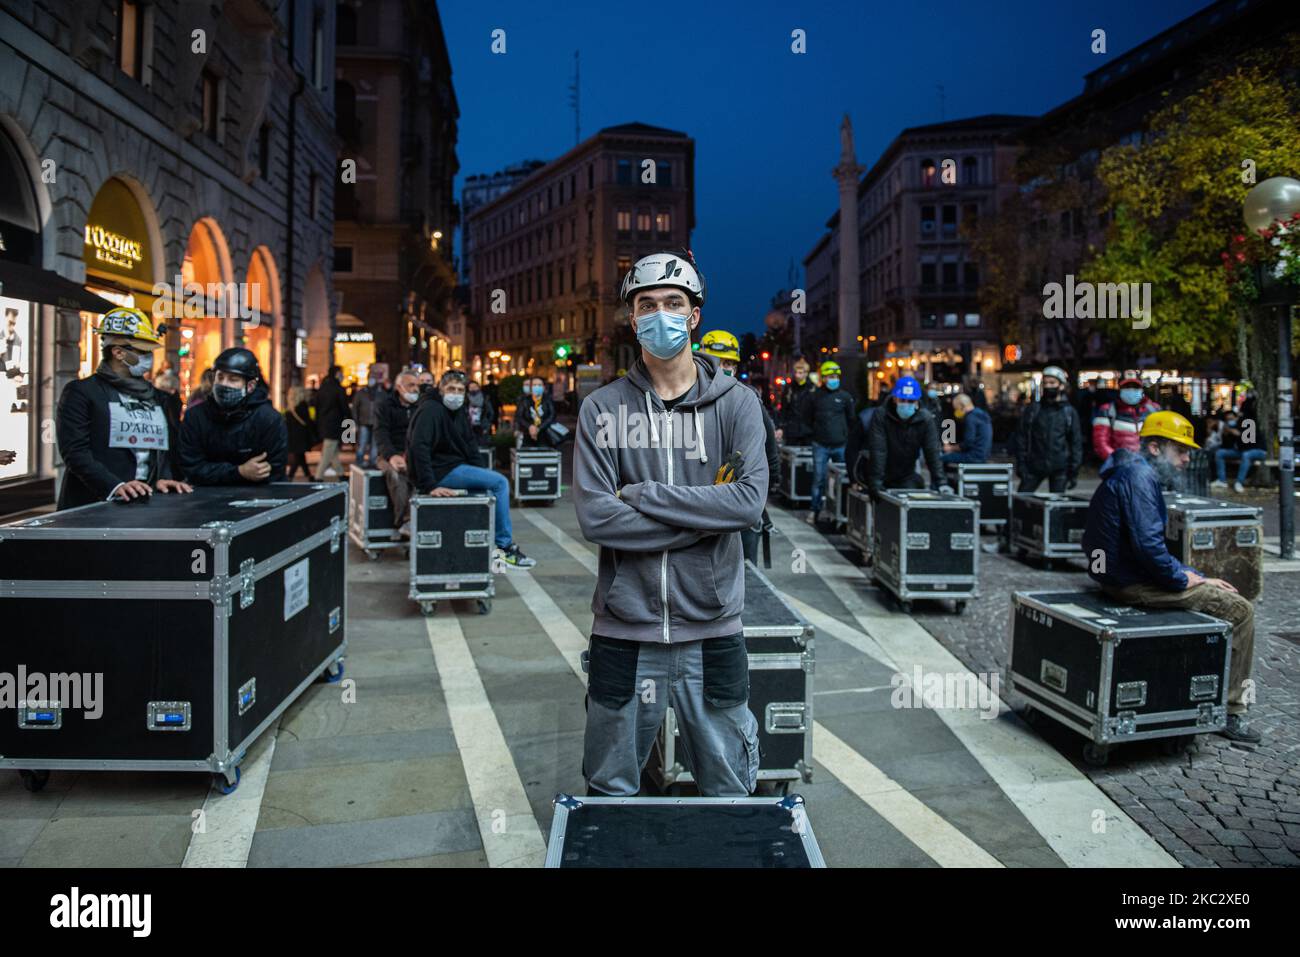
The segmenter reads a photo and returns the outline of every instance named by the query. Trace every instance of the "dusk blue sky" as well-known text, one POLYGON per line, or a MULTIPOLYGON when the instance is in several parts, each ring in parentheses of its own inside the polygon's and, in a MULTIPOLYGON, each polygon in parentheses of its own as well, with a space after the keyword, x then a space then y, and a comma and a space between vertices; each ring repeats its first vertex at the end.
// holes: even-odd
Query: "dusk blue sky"
POLYGON ((465 177, 529 158, 554 159, 574 146, 574 121, 568 98, 575 48, 581 51, 582 137, 613 124, 640 122, 684 131, 696 140, 696 225, 691 244, 710 287, 702 327, 758 332, 774 292, 786 286, 791 259, 798 269, 839 202, 831 170, 838 161, 840 116, 847 111, 853 120, 860 164, 870 167, 902 128, 989 113, 1039 115, 1081 92, 1084 75, 1208 4, 1205 0, 1131 0, 902 3, 697 0, 691 3, 619 3, 572 0, 549 2, 445 0, 440 5, 460 108, 458 197, 465 177), (491 54, 491 32, 498 27, 507 30, 507 54, 491 54), (1091 32, 1106 29, 1107 55, 1091 53, 1091 32), (791 30, 807 32, 807 54, 791 53, 791 30), (945 91, 942 117, 937 87, 945 91))

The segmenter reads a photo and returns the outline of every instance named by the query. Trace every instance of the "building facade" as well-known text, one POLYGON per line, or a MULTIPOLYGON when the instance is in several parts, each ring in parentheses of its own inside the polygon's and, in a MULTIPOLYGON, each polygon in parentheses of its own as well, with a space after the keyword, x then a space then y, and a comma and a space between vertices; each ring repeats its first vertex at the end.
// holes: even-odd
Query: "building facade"
MULTIPOLYGON (((0 207, 0 282, 9 270, 35 269, 86 288, 108 302, 132 306, 169 318, 163 366, 176 372, 186 395, 222 348, 244 344, 257 354, 274 400, 281 404, 287 388, 330 363, 333 333, 331 267, 334 166, 333 73, 334 4, 323 0, 229 0, 223 3, 48 0, 6 5, 0 14, 0 175, 7 195, 0 207)), ((49 503, 60 467, 51 424, 66 382, 92 373, 99 361, 94 312, 80 312, 74 305, 5 299, 2 305, 24 343, 21 362, 6 362, 2 450, 17 452, 14 462, 0 466, 0 514, 49 503)))
POLYGON ((440 19, 435 4, 414 5, 400 0, 338 3, 337 91, 336 106, 341 174, 335 220, 334 277, 340 296, 338 326, 347 344, 337 355, 346 381, 363 380, 373 371, 390 379, 402 366, 415 365, 440 371, 464 359, 453 352, 449 327, 456 281, 452 257, 454 231, 459 217, 452 184, 458 168, 456 148, 459 111, 451 79, 451 67, 440 19))
MULTIPOLYGON (((904 373, 957 385, 968 377, 995 372, 1000 364, 1000 331, 981 314, 979 302, 980 264, 971 247, 969 231, 980 216, 990 214, 1012 190, 1016 148, 1006 137, 1029 121, 1028 117, 993 115, 904 129, 861 180, 858 191, 859 239, 860 331, 874 392, 904 373)), ((833 329, 838 321, 834 291, 838 286, 839 214, 828 222, 829 231, 804 260, 810 284, 809 312, 817 328, 824 323, 833 329)))
POLYGON ((473 370, 481 376, 529 372, 557 379, 560 390, 569 387, 576 364, 586 361, 600 364, 605 380, 630 364, 637 354, 625 308, 617 296, 623 276, 638 257, 661 249, 688 246, 694 225, 694 141, 686 134, 638 123, 605 128, 468 216, 465 228, 474 252, 470 305, 478 333, 473 370))
MULTIPOLYGON (((539 169, 546 165, 543 160, 533 159, 514 164, 491 174, 474 174, 467 177, 461 191, 461 216, 467 222, 473 211, 482 205, 508 192, 539 169)), ((472 281, 473 257, 473 235, 466 228, 461 234, 459 265, 462 284, 468 286, 472 281)))

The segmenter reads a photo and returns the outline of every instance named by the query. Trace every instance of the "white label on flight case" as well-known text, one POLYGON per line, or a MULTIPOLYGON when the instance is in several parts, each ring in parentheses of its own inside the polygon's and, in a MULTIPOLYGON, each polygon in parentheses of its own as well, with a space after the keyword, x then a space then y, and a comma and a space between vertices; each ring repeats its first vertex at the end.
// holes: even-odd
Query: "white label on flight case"
POLYGON ((284 620, 287 621, 308 606, 309 600, 309 558, 305 558, 300 561, 286 568, 284 574, 284 620))
POLYGON ((1060 613, 1086 619, 1098 617, 1099 613, 1084 608, 1075 604, 1069 603, 1052 604, 1051 606, 1054 610, 1060 613))
POLYGON ((162 407, 149 408, 136 403, 109 402, 110 419, 108 444, 110 448, 122 448, 145 451, 156 449, 166 451, 169 447, 167 421, 162 407))

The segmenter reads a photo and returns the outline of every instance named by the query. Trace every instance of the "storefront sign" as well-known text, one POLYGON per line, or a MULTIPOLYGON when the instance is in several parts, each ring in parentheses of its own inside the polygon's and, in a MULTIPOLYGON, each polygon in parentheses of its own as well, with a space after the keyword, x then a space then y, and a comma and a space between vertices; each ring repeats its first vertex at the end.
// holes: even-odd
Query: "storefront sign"
POLYGON ((93 254, 96 261, 122 269, 133 270, 143 259, 141 243, 98 225, 87 224, 85 228, 85 245, 93 249, 93 254))
POLYGON ((149 291, 153 284, 153 269, 147 221, 135 195, 122 179, 111 178, 103 184, 92 203, 83 232, 83 258, 89 274, 120 281, 134 289, 149 291))
POLYGON ((340 331, 335 334, 335 342, 373 342, 374 338, 373 334, 369 332, 354 332, 340 331))

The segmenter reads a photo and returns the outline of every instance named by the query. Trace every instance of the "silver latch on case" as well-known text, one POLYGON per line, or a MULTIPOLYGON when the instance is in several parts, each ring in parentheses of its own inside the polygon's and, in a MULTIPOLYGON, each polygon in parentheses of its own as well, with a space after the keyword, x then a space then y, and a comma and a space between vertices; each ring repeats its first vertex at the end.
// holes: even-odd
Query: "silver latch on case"
POLYGON ((147 730, 152 732, 187 731, 191 729, 192 708, 190 702, 170 701, 156 701, 147 703, 147 730))
POLYGON ((254 570, 256 562, 251 558, 241 562, 239 570, 240 576, 240 609, 246 609, 254 603, 255 597, 255 583, 254 570))
POLYGON ((243 715, 255 704, 256 698, 256 679, 252 678, 237 690, 237 700, 238 714, 243 715))
POLYGON ((906 547, 909 549, 928 550, 930 546, 930 537, 929 533, 923 532, 909 532, 906 536, 906 547))
POLYGON ((1132 681, 1118 684, 1116 688, 1116 705, 1124 707, 1139 707, 1145 705, 1147 700, 1147 681, 1132 681))
POLYGON ((766 731, 770 734, 785 734, 804 733, 806 729, 806 704, 802 702, 770 702, 766 705, 764 714, 766 731))
POLYGON ((422 531, 417 533, 417 548, 441 548, 442 534, 440 530, 422 531))
POLYGON ((28 730, 59 730, 62 725, 62 712, 61 703, 57 701, 25 701, 19 701, 18 714, 18 728, 28 730))
POLYGON ((332 554, 338 552, 340 547, 342 535, 342 523, 339 516, 332 516, 330 520, 330 550, 332 554))
POLYGON ((969 533, 950 533, 950 550, 973 550, 975 538, 973 534, 969 533))
POLYGON ((1240 547, 1250 547, 1259 545, 1259 527, 1246 527, 1237 529, 1235 536, 1236 544, 1240 547))
POLYGON ((467 530, 464 534, 464 543, 465 547, 485 547, 489 545, 489 538, 487 529, 480 530, 467 530))
POLYGON ((1214 543, 1213 531, 1209 529, 1194 529, 1191 538, 1191 547, 1195 550, 1202 550, 1212 548, 1214 543))
POLYGON ((385 508, 389 505, 389 500, 387 496, 370 496, 367 500, 367 506, 369 510, 380 510, 385 508))
POLYGON ((1045 686, 1061 693, 1065 693, 1067 685, 1068 669, 1043 658, 1040 664, 1040 681, 1045 686))
POLYGON ((1189 698, 1193 701, 1202 701, 1213 700, 1218 697, 1219 683, 1219 676, 1215 674, 1193 676, 1190 680, 1189 698))

